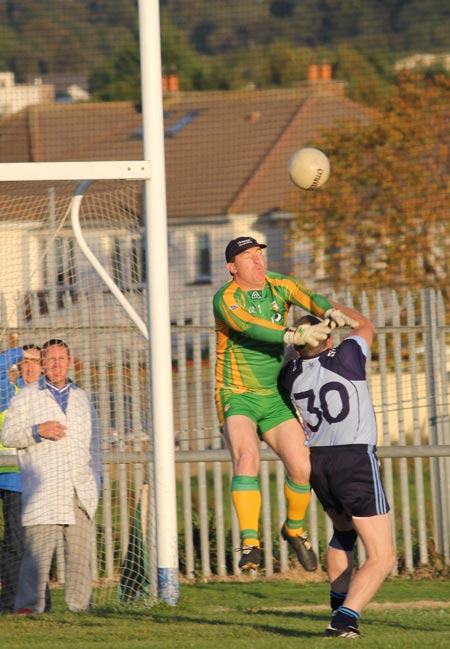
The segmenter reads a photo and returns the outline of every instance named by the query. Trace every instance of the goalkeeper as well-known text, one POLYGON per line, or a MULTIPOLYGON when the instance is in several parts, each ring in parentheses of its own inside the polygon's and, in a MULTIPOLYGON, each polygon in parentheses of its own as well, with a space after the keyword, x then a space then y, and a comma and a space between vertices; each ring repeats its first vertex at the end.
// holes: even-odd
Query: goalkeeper
POLYGON ((242 548, 239 568, 243 570, 256 569, 261 563, 260 539, 258 530, 261 498, 258 476, 260 440, 266 442, 283 461, 287 474, 284 487, 287 504, 287 518, 281 529, 281 535, 295 551, 302 566, 309 571, 317 569, 317 560, 304 527, 304 519, 310 500, 310 462, 304 434, 288 395, 278 384, 278 376, 283 364, 284 344, 315 346, 327 338, 333 327, 354 324, 322 296, 313 294, 294 279, 268 270, 262 248, 268 247, 251 237, 240 237, 229 242, 225 252, 227 268, 232 277, 214 296, 213 301, 217 341, 216 352, 216 402, 220 424, 232 458, 233 472, 231 495, 239 522, 242 548), (290 305, 296 305, 311 313, 326 319, 319 324, 290 328, 286 327, 290 305))

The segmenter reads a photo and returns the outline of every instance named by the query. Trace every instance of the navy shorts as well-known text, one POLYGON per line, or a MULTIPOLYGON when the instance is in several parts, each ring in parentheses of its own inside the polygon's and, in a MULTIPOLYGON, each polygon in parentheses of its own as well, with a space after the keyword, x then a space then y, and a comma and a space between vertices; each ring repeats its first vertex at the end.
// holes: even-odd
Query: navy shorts
POLYGON ((310 483, 324 510, 333 509, 350 517, 368 517, 388 513, 390 509, 381 480, 380 466, 376 453, 376 447, 372 445, 344 445, 340 446, 310 446, 311 472, 310 483))

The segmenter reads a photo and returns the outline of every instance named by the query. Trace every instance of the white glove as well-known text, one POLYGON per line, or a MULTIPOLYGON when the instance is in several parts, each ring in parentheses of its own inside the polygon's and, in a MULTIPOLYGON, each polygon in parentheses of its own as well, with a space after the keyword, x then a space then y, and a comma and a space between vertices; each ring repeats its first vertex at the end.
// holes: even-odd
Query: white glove
POLYGON ((287 330, 284 336, 284 342, 287 344, 292 344, 301 346, 306 345, 310 345, 312 348, 318 346, 319 342, 324 341, 332 331, 328 320, 324 320, 324 321, 314 325, 306 323, 297 327, 292 327, 287 330))
POLYGON ((333 329, 336 327, 341 327, 348 326, 352 328, 356 328, 358 326, 358 322, 346 315, 341 311, 337 309, 331 308, 326 311, 324 315, 325 320, 327 317, 330 321, 330 325, 333 329))

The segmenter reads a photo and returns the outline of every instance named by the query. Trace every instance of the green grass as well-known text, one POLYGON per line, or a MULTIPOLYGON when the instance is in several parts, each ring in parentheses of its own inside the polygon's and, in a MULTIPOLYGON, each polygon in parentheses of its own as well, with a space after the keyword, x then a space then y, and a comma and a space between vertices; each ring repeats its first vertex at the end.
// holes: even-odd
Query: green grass
MULTIPOLYGON (((343 639, 323 639, 322 634, 329 620, 327 583, 302 583, 284 580, 254 580, 247 578, 240 581, 207 583, 181 584, 179 604, 175 606, 159 603, 152 606, 142 603, 123 608, 111 606, 96 609, 90 614, 65 614, 61 590, 52 592, 54 612, 40 616, 0 616, 0 634, 7 649, 31 647, 35 649, 71 648, 103 648, 140 649, 146 647, 170 649, 180 648, 285 649, 315 648, 344 643, 343 639)), ((362 638, 354 641, 367 648, 402 649, 450 647, 450 618, 449 585, 447 580, 408 580, 394 579, 385 583, 371 605, 364 612, 361 622, 362 638)))

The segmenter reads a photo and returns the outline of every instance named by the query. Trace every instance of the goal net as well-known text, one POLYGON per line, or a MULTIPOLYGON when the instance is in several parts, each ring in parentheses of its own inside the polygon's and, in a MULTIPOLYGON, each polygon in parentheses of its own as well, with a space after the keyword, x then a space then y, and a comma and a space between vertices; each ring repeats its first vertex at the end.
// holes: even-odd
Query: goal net
MULTIPOLYGON (((61 339, 68 345, 73 361, 69 376, 84 389, 96 408, 100 424, 103 461, 102 495, 95 518, 96 526, 92 533, 91 548, 94 584, 102 587, 94 590, 94 602, 112 598, 121 601, 133 601, 144 594, 150 595, 150 542, 148 485, 150 481, 151 430, 149 394, 148 341, 86 257, 74 230, 74 197, 79 191, 80 181, 0 182, 0 215, 3 253, 0 257, 1 288, 0 295, 0 348, 5 351, 4 380, 13 382, 21 368, 23 345, 43 345, 48 339, 61 339)), ((144 231, 142 202, 143 182, 139 180, 99 180, 86 187, 75 210, 85 247, 96 259, 138 320, 143 323, 146 318, 144 231)), ((51 564, 51 584, 64 583, 65 569, 61 537, 51 564)), ((71 464, 52 467, 51 482, 58 491, 69 478, 64 472, 71 464)), ((7 472, 16 462, 5 454, 2 470, 7 472)), ((66 513, 62 504, 57 522, 64 523, 66 513)), ((35 510, 38 522, 45 522, 44 513, 35 510)), ((38 416, 31 423, 41 423, 38 416)), ((83 421, 75 424, 82 429, 83 421)))

